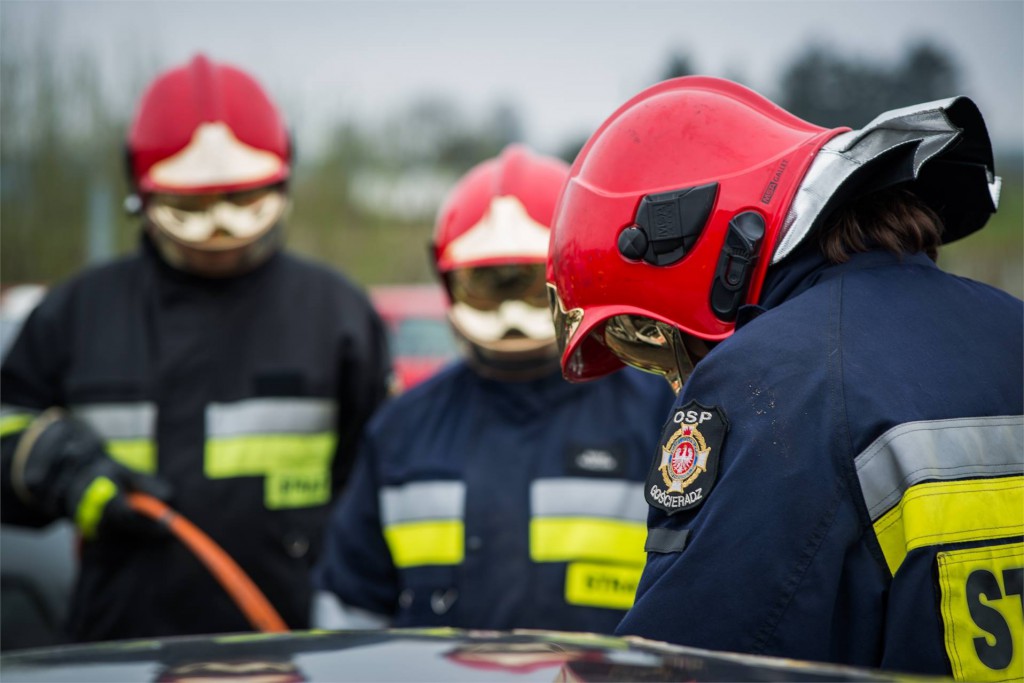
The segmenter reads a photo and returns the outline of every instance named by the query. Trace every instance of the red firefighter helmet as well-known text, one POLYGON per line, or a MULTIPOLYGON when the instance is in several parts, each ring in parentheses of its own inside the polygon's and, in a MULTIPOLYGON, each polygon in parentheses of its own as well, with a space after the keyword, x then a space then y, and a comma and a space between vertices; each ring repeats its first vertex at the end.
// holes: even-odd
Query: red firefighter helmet
POLYGON ((555 158, 539 155, 520 145, 510 145, 501 154, 474 167, 452 188, 437 216, 433 244, 435 264, 450 296, 449 318, 458 336, 470 344, 469 354, 478 369, 509 378, 522 378, 555 368, 557 349, 545 291, 545 267, 550 236, 550 225, 556 203, 568 173, 568 165, 555 158))
POLYGON ((197 55, 187 65, 171 69, 158 76, 143 95, 128 134, 127 150, 132 181, 140 193, 204 193, 246 190, 282 182, 289 177, 291 157, 288 130, 277 108, 257 81, 237 67, 212 62, 203 55, 197 55))
POLYGON ((622 362, 605 343, 605 326, 611 318, 645 319, 664 327, 650 327, 645 334, 659 337, 670 328, 711 342, 731 335, 738 306, 757 299, 781 227, 797 187, 816 154, 829 139, 847 129, 825 129, 800 120, 754 92, 730 81, 705 77, 685 77, 659 83, 638 94, 613 113, 590 138, 575 160, 553 223, 548 274, 550 302, 559 337, 563 374, 572 381, 590 380, 622 367, 622 362))
POLYGON ((284 185, 290 174, 291 152, 287 129, 277 108, 256 80, 238 68, 212 62, 200 54, 186 65, 166 71, 153 82, 143 96, 128 136, 127 149, 130 178, 141 197, 149 231, 161 255, 173 266, 205 276, 222 277, 235 275, 254 268, 276 250, 281 240, 280 223, 289 206, 284 185))

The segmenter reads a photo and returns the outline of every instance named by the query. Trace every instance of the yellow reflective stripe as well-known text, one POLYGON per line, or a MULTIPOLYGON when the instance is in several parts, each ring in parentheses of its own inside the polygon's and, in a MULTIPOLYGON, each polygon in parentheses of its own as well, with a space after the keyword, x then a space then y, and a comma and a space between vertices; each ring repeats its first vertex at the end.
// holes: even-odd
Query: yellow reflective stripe
POLYGON ((329 502, 331 493, 331 468, 337 439, 333 432, 309 434, 270 434, 208 439, 205 446, 204 473, 209 479, 218 479, 249 476, 264 476, 264 504, 269 509, 287 509, 317 506, 329 502))
POLYGON ((424 565, 453 565, 460 564, 464 557, 464 526, 462 520, 437 520, 401 523, 385 527, 384 535, 391 552, 394 564, 398 569, 424 565))
POLYGON ((997 479, 972 479, 949 482, 933 482, 915 485, 906 491, 899 504, 876 521, 874 528, 888 565, 894 575, 909 552, 914 549, 927 546, 966 541, 1004 538, 1024 534, 1024 477, 1017 476, 997 479))
POLYGON ((0 437, 5 437, 24 430, 34 419, 36 415, 26 414, 15 414, 0 418, 0 437))
POLYGON ((937 554, 938 578, 941 591, 941 611, 943 619, 945 649, 950 660, 953 677, 961 681, 996 681, 1019 680, 1024 669, 1024 649, 1020 646, 1024 625, 1024 615, 1021 608, 1021 577, 1024 572, 1024 543, 1009 544, 942 552, 937 554))
POLYGON ((111 458, 131 470, 145 474, 155 474, 157 470, 156 451, 155 445, 150 439, 127 439, 123 440, 111 440, 106 442, 107 451, 111 458))
POLYGON ((333 458, 336 438, 332 432, 311 434, 272 434, 212 439, 208 440, 205 447, 204 472, 207 478, 217 479, 247 476, 264 476, 268 474, 299 470, 328 469, 333 458))
POLYGON ((567 562, 581 560, 627 564, 642 566, 646 558, 644 547, 647 531, 646 523, 597 518, 563 517, 532 518, 530 525, 530 555, 532 560, 538 562, 567 562))
POLYGON ((587 563, 571 563, 567 565, 565 597, 567 604, 626 610, 632 607, 643 567, 595 564, 587 563))
POLYGON ((118 492, 117 486, 111 479, 102 476, 94 479, 85 490, 75 512, 75 523, 85 539, 91 539, 95 537, 97 528, 107 504, 118 492))

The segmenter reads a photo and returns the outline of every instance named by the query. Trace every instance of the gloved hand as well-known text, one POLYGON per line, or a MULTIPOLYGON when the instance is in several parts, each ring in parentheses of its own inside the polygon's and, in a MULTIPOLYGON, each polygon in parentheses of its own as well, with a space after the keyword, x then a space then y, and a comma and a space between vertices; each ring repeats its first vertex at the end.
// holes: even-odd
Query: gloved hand
POLYGON ((57 409, 50 409, 25 431, 14 458, 11 475, 13 487, 20 497, 52 518, 65 517, 72 519, 86 540, 109 539, 127 535, 135 537, 166 537, 169 533, 164 527, 135 512, 129 507, 126 494, 133 491, 148 493, 166 502, 172 495, 171 485, 159 478, 134 472, 114 461, 107 454, 102 440, 89 426, 57 409))

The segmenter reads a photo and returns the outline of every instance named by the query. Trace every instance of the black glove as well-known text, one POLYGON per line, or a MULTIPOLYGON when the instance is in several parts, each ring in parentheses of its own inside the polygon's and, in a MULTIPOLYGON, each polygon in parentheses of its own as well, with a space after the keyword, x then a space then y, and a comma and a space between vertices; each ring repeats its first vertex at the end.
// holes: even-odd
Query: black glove
POLYGON ((65 517, 73 520, 85 539, 110 539, 120 535, 166 537, 169 532, 162 526, 131 510, 125 494, 135 491, 147 493, 165 501, 171 497, 172 491, 169 483, 159 478, 134 472, 114 461, 107 454, 102 440, 88 425, 52 408, 26 430, 14 459, 12 477, 15 491, 30 504, 52 518, 65 517))

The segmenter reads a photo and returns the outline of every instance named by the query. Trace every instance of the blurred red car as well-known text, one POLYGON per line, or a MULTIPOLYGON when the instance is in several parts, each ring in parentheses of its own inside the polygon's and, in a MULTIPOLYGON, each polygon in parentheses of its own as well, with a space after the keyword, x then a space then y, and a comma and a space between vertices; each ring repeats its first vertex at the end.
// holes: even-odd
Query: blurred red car
POLYGON ((392 357, 396 378, 396 390, 403 391, 426 379, 458 355, 457 343, 447 320, 447 296, 441 286, 436 284, 414 284, 410 285, 385 285, 369 287, 369 293, 371 300, 387 326, 392 357))

